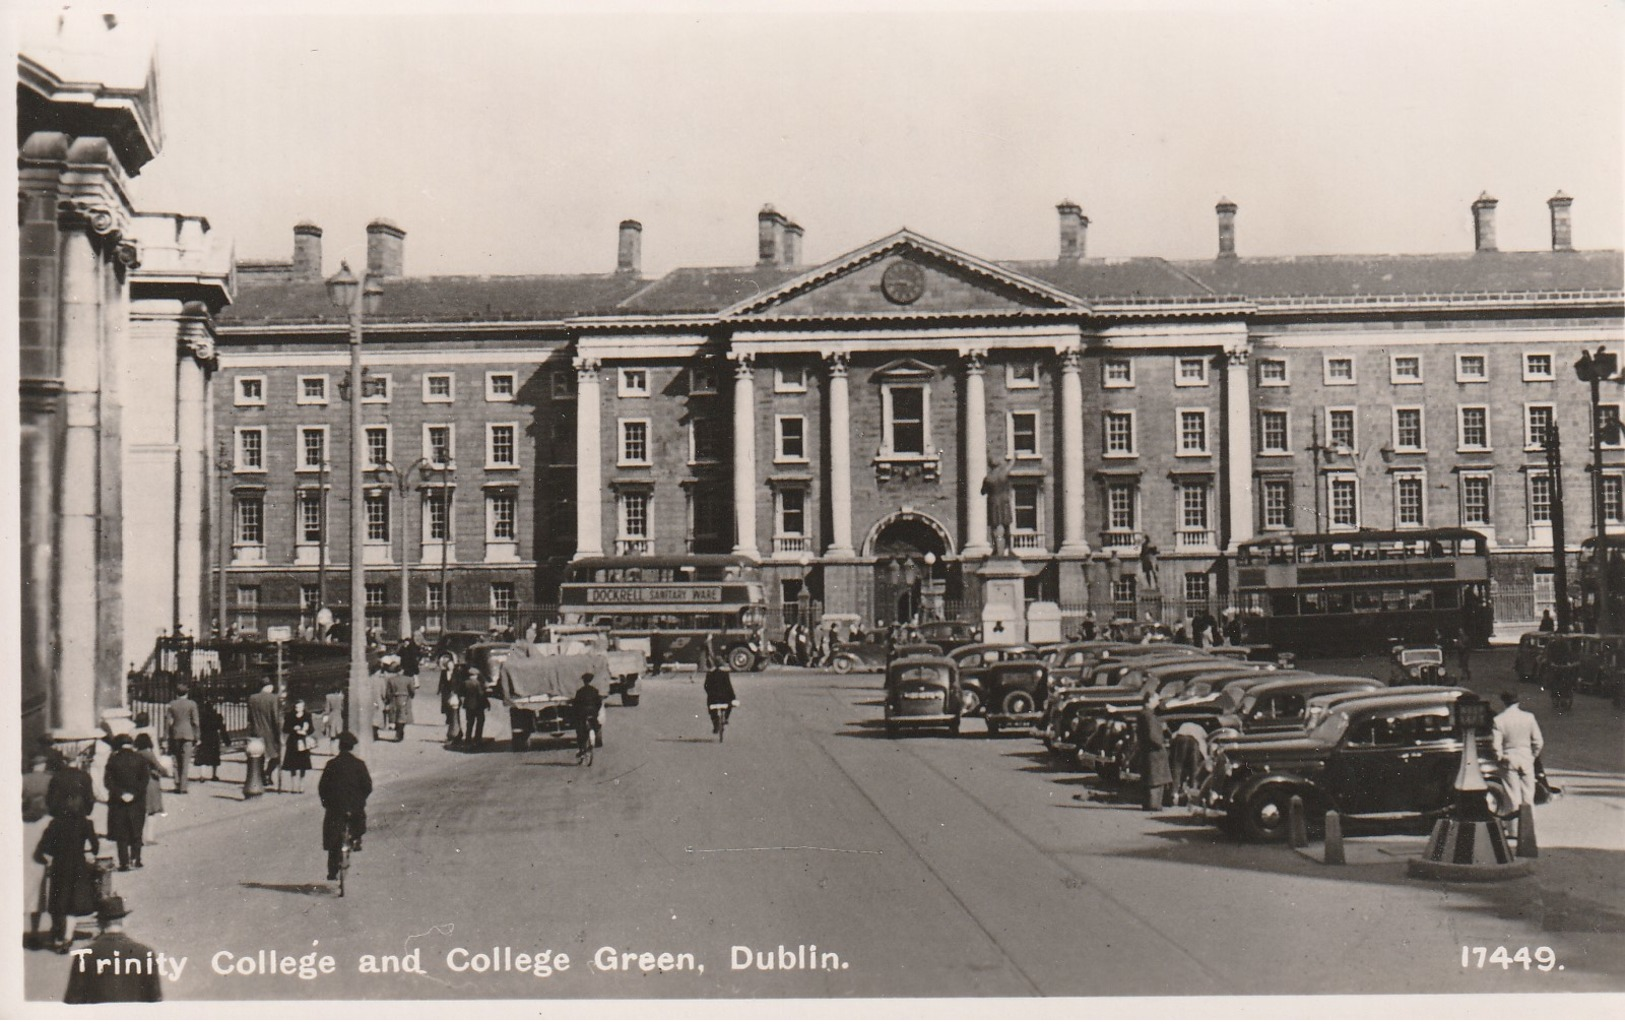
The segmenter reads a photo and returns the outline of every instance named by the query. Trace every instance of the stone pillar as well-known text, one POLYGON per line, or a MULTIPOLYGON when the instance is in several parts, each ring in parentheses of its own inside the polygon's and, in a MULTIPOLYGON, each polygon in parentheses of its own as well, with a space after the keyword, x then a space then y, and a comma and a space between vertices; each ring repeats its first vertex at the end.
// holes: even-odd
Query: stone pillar
POLYGON ((759 558, 756 524, 756 448, 753 356, 747 352, 736 355, 733 415, 733 478, 736 540, 733 555, 755 559, 759 558))
POLYGON ((601 364, 598 359, 582 357, 573 360, 578 374, 576 432, 576 512, 577 538, 576 559, 603 556, 602 492, 601 385, 599 373, 601 364))
POLYGON ((831 542, 825 554, 830 557, 855 558, 852 536, 851 430, 849 404, 849 376, 846 354, 833 353, 826 356, 829 375, 828 395, 829 407, 829 444, 827 455, 830 474, 830 498, 832 523, 831 542))
POLYGON ((1061 500, 1062 542, 1058 552, 1062 555, 1087 555, 1090 549, 1086 538, 1084 511, 1083 405, 1081 375, 1081 350, 1071 349, 1062 353, 1061 406, 1061 500))
POLYGON ((206 379, 215 359, 213 342, 202 323, 185 324, 178 368, 177 450, 179 480, 178 489, 176 578, 175 582, 176 620, 193 637, 205 636, 208 623, 203 614, 204 522, 210 438, 206 426, 206 379))
POLYGON ((966 493, 965 541, 962 553, 967 558, 985 557, 992 554, 988 533, 987 500, 980 490, 986 476, 988 450, 986 424, 985 373, 986 351, 972 350, 965 353, 965 446, 963 456, 963 471, 966 493))
POLYGON ((1225 379, 1225 402, 1226 446, 1224 461, 1228 499, 1228 535, 1225 549, 1233 554, 1238 544, 1254 536, 1254 471, 1252 437, 1252 414, 1247 368, 1248 354, 1244 349, 1226 352, 1225 379))

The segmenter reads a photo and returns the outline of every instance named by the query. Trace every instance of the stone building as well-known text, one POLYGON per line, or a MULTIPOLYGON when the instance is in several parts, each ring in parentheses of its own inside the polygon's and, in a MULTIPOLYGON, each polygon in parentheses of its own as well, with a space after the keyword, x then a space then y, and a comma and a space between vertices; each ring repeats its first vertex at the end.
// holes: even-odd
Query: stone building
MULTIPOLYGON (((1586 434, 1585 390, 1568 368, 1582 349, 1621 342, 1621 254, 1573 250, 1568 196, 1553 196, 1551 251, 1497 252, 1492 198, 1472 205, 1473 249, 1429 256, 1242 257, 1236 244, 1236 203, 1217 204, 1217 254, 1209 260, 1102 259, 1086 255, 1088 219, 1074 202, 1060 204, 1055 258, 994 262, 903 229, 816 267, 801 261, 802 229, 769 206, 758 215, 755 263, 641 275, 641 224, 621 223, 614 271, 566 276, 406 277, 404 231, 383 221, 369 229, 369 261, 386 294, 366 340, 369 459, 416 475, 375 474, 367 504, 375 622, 391 622, 400 597, 391 566, 411 560, 414 607, 436 614, 449 599, 455 626, 487 626, 548 604, 568 563, 587 557, 731 553, 760 563, 772 604, 788 609, 805 592, 826 610, 891 621, 936 596, 949 614, 979 605, 977 572, 1007 518, 1011 546, 1029 567, 1028 594, 1070 611, 1175 613, 1228 600, 1228 552, 1258 532, 1462 524, 1491 534, 1498 579, 1530 594, 1500 610, 1510 625, 1531 618, 1542 573, 1552 565, 1538 442, 1548 415, 1574 438, 1586 434), (990 471, 1010 478, 1011 507, 992 516, 981 488, 990 471)), ((218 439, 234 449, 235 543, 227 571, 233 617, 260 628, 309 609, 321 564, 330 601, 349 557, 341 530, 325 541, 321 526, 345 479, 344 320, 323 295, 319 227, 299 225, 291 262, 254 265, 222 325, 218 439)), ((1587 502, 1569 502, 1570 538, 1590 535, 1587 502)), ((1568 462, 1569 493, 1586 494, 1585 459, 1568 462)), ((1609 476, 1615 518, 1625 455, 1609 476)))

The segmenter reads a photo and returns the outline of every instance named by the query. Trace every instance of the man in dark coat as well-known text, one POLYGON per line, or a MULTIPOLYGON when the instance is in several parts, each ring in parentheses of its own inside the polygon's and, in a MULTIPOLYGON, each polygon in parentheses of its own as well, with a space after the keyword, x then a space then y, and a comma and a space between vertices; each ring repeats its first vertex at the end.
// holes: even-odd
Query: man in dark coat
POLYGON ((261 690, 248 698, 248 706, 250 734, 264 743, 266 753, 265 770, 268 775, 275 773, 281 762, 281 744, 283 717, 281 702, 272 679, 266 678, 263 683, 261 690))
POLYGON ((353 850, 360 851, 362 838, 366 830, 366 803, 372 790, 372 781, 365 763, 353 753, 358 741, 353 733, 346 731, 339 736, 340 753, 331 759, 324 768, 317 790, 325 812, 322 829, 323 846, 327 852, 328 880, 337 880, 341 861, 344 836, 347 827, 353 850))
POLYGON ((112 737, 113 752, 104 769, 104 785, 108 792, 108 814, 107 835, 116 843, 120 871, 141 867, 142 838, 146 815, 146 798, 151 771, 150 762, 130 747, 130 737, 123 735, 112 737))
POLYGON ((1151 693, 1139 715, 1139 734, 1142 782, 1144 787, 1143 808, 1148 811, 1162 810, 1166 805, 1172 775, 1163 724, 1157 714, 1160 698, 1156 693, 1151 693))
POLYGON ((95 805, 94 785, 91 775, 83 768, 94 760, 95 750, 93 745, 87 747, 80 755, 78 765, 64 763, 52 776, 46 795, 47 811, 53 817, 61 817, 73 814, 89 816, 95 805))
POLYGON ((199 707, 189 696, 189 688, 184 683, 177 686, 177 696, 166 708, 167 732, 170 752, 174 759, 176 776, 175 793, 186 793, 191 773, 192 758, 201 731, 199 707))
POLYGON ((704 690, 714 733, 720 733, 721 723, 728 710, 737 700, 731 681, 731 674, 725 666, 719 664, 708 672, 704 681, 704 690))
POLYGON ((124 934, 122 924, 128 912, 122 897, 112 896, 105 899, 98 914, 100 933, 86 950, 78 951, 74 956, 64 1000, 68 1004, 140 1002, 157 1002, 162 1000, 161 983, 158 973, 157 959, 152 949, 124 934), (139 965, 137 970, 103 971, 99 968, 109 963, 127 965, 132 962, 139 965))

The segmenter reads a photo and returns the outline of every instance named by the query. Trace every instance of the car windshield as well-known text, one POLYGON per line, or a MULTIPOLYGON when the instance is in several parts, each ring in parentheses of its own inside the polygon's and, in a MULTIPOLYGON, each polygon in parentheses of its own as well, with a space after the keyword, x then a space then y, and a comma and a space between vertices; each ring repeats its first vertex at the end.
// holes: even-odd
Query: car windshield
POLYGON ((1350 719, 1345 711, 1334 711, 1312 729, 1309 735, 1314 740, 1329 744, 1335 744, 1342 736, 1346 730, 1350 719))
POLYGON ((917 684, 940 685, 942 680, 940 669, 928 666, 917 666, 899 670, 894 676, 895 681, 900 684, 917 684))

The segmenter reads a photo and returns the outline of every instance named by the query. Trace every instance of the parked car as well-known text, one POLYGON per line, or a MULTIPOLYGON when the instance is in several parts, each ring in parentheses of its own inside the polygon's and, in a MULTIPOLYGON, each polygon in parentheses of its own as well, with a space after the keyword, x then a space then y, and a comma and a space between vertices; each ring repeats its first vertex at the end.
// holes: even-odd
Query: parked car
POLYGON ((959 667, 964 716, 971 717, 979 715, 982 710, 986 691, 982 676, 985 669, 1004 661, 1035 659, 1038 652, 1033 644, 1000 644, 978 643, 956 648, 947 656, 959 667))
POLYGON ((464 661, 479 674, 485 693, 496 697, 500 693, 498 681, 501 666, 513 649, 515 643, 507 641, 484 641, 469 646, 464 653, 464 661))
POLYGON ((984 687, 984 717, 988 733, 995 736, 1006 727, 1030 727, 1038 721, 1048 693, 1048 668, 1036 659, 1002 661, 983 669, 980 677, 984 687))
POLYGON ((944 657, 944 650, 936 643, 920 642, 899 645, 891 652, 891 661, 907 657, 944 657))
POLYGON ((939 657, 920 656, 895 659, 886 669, 885 726, 888 736, 896 736, 902 728, 945 727, 955 735, 959 734, 962 717, 962 706, 958 669, 952 661, 939 657))
MULTIPOLYGON (((1305 736, 1225 747, 1215 758, 1211 781, 1198 810, 1217 819, 1224 830, 1257 841, 1280 840, 1286 833, 1288 804, 1293 796, 1302 797, 1310 824, 1317 823, 1328 809, 1355 820, 1416 824, 1449 812, 1454 796, 1454 782, 1462 754, 1462 740, 1451 727, 1451 699, 1435 694, 1376 696, 1346 703, 1305 736)), ((1489 736, 1480 736, 1478 755, 1486 775, 1491 811, 1501 817, 1517 814, 1500 782, 1492 777, 1495 766, 1489 736)))
POLYGON ((836 643, 832 651, 831 665, 835 672, 843 675, 858 671, 879 671, 884 669, 888 660, 888 646, 886 633, 876 630, 848 640, 836 643))
POLYGON ((1536 680, 1540 666, 1542 653, 1546 647, 1558 634, 1551 632, 1529 632, 1520 636, 1519 647, 1514 664, 1519 681, 1525 683, 1530 683, 1536 680))
POLYGON ((1245 735, 1278 734, 1302 729, 1306 720, 1310 700, 1316 696, 1361 693, 1385 690, 1384 684, 1374 679, 1344 676, 1316 676, 1266 682, 1247 690, 1235 712, 1219 719, 1223 728, 1245 735))
POLYGON ((957 621, 937 621, 923 624, 917 628, 921 641, 936 644, 945 651, 967 644, 979 642, 981 638, 981 630, 979 624, 957 621))
POLYGON ((1400 645, 1392 649, 1388 684, 1392 686, 1424 684, 1439 684, 1445 681, 1443 649, 1435 645, 1400 645))

